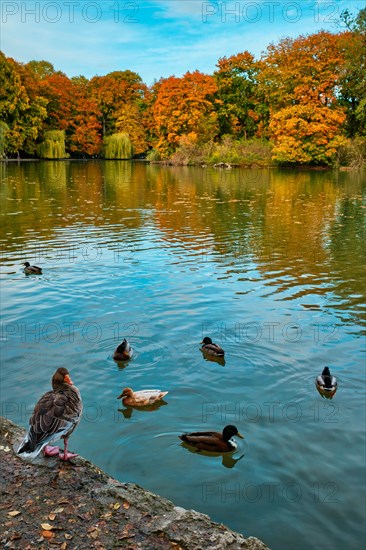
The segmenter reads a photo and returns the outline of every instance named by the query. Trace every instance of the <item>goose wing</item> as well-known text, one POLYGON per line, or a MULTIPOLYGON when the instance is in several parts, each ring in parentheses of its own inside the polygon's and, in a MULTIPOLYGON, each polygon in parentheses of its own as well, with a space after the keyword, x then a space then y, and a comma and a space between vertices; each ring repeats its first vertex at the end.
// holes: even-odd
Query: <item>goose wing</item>
POLYGON ((26 436, 18 451, 19 453, 39 451, 46 445, 61 438, 70 435, 77 425, 81 416, 81 402, 78 391, 71 390, 50 391, 43 395, 36 405, 29 422, 30 426, 26 436))

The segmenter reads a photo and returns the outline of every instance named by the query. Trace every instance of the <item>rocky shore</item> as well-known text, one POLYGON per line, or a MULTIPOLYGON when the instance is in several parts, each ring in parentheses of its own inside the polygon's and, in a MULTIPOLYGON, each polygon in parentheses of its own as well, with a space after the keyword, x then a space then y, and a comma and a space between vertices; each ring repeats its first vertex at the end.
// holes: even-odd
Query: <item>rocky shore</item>
POLYGON ((180 549, 195 550, 208 548, 212 550, 233 549, 268 550, 267 546, 255 537, 246 537, 214 522, 206 515, 176 506, 171 502, 134 484, 120 482, 110 477, 90 462, 80 456, 65 464, 57 458, 40 457, 30 462, 26 462, 18 457, 14 451, 24 435, 24 429, 0 416, 1 501, 0 508, 0 520, 3 527, 0 542, 3 548, 18 548, 24 550, 59 548, 63 550, 106 549, 126 548, 132 550, 141 548, 151 550, 180 549))

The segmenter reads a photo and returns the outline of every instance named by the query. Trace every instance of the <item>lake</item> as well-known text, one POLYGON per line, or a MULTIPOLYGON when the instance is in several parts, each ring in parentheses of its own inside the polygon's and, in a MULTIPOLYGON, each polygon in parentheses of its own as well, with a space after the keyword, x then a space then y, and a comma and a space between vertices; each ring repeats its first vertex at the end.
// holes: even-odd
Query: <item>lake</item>
POLYGON ((167 167, 136 162, 99 161, 0 163, 1 182, 2 415, 26 427, 36 400, 50 388, 51 375, 60 366, 67 367, 84 400, 83 420, 70 439, 70 447, 121 481, 134 482, 183 506, 203 512, 245 535, 259 537, 274 550, 305 550, 312 548, 359 550, 365 542, 363 489, 365 461, 365 257, 366 176, 363 172, 303 171, 272 169, 223 169, 192 167, 167 167), (233 423, 245 437, 231 455, 206 456, 183 447, 177 435, 189 431, 220 429, 233 423), (126 386, 138 389, 159 388, 170 392, 155 410, 125 409, 116 398, 126 386), (338 390, 332 400, 322 398, 313 383, 326 365, 338 379, 338 390), (226 350, 225 365, 204 359, 198 347, 206 334, 226 350), (113 350, 125 336, 135 351, 132 361, 120 366, 112 360, 113 350), (24 260, 43 267, 42 276, 27 276, 22 272, 24 260))

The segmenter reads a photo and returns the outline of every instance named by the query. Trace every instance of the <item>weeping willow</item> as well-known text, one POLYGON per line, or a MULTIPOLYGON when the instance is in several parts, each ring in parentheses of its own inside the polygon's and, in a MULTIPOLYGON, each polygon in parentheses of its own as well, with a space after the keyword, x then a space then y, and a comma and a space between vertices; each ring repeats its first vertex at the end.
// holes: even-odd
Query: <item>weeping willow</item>
POLYGON ((68 156, 65 150, 65 135, 64 131, 58 130, 53 130, 45 132, 45 133, 43 142, 38 146, 38 153, 41 158, 50 159, 56 159, 65 158, 68 156))
POLYGON ((104 138, 104 158, 109 159, 128 159, 132 158, 133 154, 133 147, 128 134, 126 133, 117 133, 104 138))
POLYGON ((6 133, 8 129, 8 125, 5 122, 1 121, 0 122, 0 158, 4 156, 6 154, 5 153, 6 133))

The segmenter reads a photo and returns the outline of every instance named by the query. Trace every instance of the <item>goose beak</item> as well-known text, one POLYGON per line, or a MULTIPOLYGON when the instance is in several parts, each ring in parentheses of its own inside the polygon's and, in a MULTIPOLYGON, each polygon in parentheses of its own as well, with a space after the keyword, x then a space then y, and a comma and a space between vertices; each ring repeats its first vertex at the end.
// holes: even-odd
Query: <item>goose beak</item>
POLYGON ((238 432, 237 434, 236 434, 239 438, 244 439, 244 436, 238 432))
POLYGON ((69 385, 73 385, 73 383, 69 375, 65 375, 64 378, 64 382, 68 383, 69 385))

